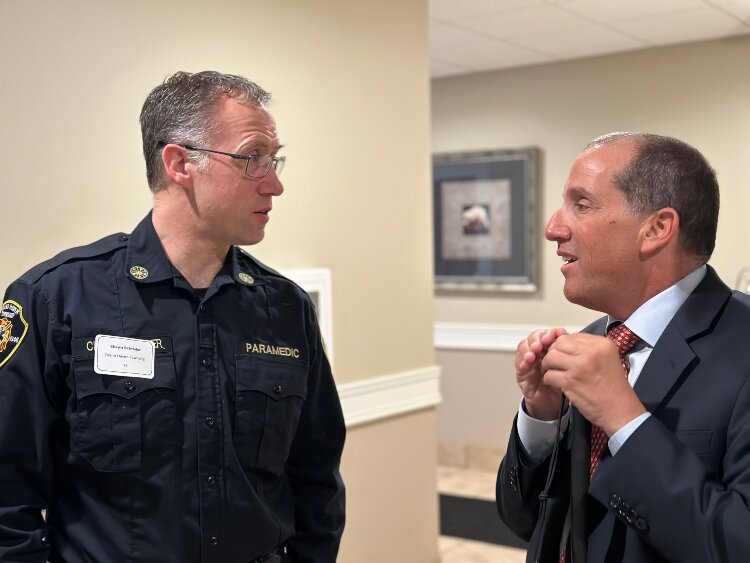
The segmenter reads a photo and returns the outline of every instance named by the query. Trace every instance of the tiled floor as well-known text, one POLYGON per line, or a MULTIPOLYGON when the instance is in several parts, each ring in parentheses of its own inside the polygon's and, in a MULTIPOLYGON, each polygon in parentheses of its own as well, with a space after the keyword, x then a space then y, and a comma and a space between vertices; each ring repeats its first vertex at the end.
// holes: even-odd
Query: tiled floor
POLYGON ((523 550, 491 544, 465 540, 441 535, 439 542, 441 563, 525 563, 527 553, 523 550))
MULTIPOLYGON (((473 541, 447 536, 441 536, 439 545, 441 557, 441 563, 523 563, 525 559, 525 551, 520 549, 473 541)), ((462 468, 450 466, 440 466, 438 470, 437 480, 439 493, 489 500, 494 500, 496 472, 470 468, 462 468)))
POLYGON ((439 466, 437 475, 438 489, 440 493, 453 495, 494 501, 495 497, 495 490, 496 472, 471 468, 463 468, 451 466, 439 466))

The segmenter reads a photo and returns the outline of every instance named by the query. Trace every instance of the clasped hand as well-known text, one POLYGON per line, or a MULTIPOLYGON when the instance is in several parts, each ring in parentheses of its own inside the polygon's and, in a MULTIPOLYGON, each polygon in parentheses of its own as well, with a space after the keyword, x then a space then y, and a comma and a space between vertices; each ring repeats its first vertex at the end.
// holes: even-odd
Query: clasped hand
POLYGON ((631 387, 623 370, 616 345, 606 337, 583 333, 568 334, 563 328, 555 328, 545 331, 536 331, 518 344, 515 362, 517 382, 523 394, 525 407, 529 415, 540 420, 552 420, 557 417, 562 393, 572 403, 585 418, 602 429, 609 436, 646 411, 644 407, 631 387))

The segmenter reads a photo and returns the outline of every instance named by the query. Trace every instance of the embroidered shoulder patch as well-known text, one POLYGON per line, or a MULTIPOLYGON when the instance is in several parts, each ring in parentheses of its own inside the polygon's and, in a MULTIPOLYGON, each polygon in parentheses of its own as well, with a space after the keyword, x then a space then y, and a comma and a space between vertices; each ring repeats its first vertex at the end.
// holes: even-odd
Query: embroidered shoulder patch
POLYGON ((22 306, 14 300, 8 300, 3 303, 0 312, 0 368, 11 358, 22 342, 26 334, 28 328, 28 324, 23 316, 22 306))

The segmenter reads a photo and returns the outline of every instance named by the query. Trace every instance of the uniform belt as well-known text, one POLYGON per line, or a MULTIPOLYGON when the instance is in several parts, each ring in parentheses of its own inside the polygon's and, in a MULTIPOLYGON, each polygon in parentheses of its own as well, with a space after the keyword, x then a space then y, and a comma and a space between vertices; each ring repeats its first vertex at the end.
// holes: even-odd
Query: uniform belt
POLYGON ((284 555, 286 550, 283 548, 278 548, 265 555, 250 561, 249 563, 282 563, 285 559, 284 555))

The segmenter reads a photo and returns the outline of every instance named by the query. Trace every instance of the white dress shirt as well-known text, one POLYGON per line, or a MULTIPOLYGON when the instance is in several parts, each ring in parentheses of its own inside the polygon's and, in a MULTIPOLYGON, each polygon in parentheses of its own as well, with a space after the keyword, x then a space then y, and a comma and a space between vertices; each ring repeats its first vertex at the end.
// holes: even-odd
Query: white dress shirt
MULTIPOLYGON (((642 340, 626 356, 630 365, 628 379, 631 387, 635 385, 647 360, 666 327, 687 298, 703 279, 706 273, 706 266, 703 265, 642 305, 623 323, 642 340)), ((522 399, 517 421, 517 428, 520 440, 528 456, 535 462, 544 458, 552 449, 557 431, 556 420, 544 421, 532 418, 526 413, 522 399)), ((638 427, 651 415, 647 412, 635 418, 611 436, 608 442, 610 453, 614 456, 638 427)), ((562 417, 560 436, 562 437, 569 424, 569 410, 562 417)), ((609 318, 607 327, 619 320, 609 318)))

